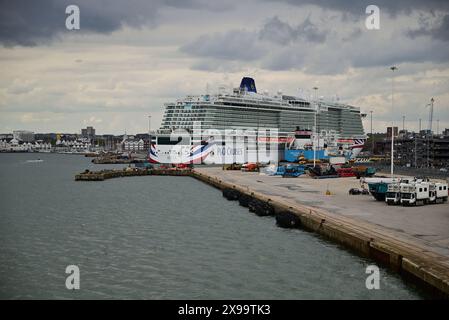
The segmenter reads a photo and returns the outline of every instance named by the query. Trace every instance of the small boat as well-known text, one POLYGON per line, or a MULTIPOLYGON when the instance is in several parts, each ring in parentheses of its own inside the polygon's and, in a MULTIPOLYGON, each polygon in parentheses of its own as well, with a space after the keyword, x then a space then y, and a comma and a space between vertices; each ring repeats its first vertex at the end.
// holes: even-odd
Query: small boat
POLYGON ((25 162, 30 163, 39 163, 44 161, 41 159, 35 159, 33 160, 28 160, 25 162))

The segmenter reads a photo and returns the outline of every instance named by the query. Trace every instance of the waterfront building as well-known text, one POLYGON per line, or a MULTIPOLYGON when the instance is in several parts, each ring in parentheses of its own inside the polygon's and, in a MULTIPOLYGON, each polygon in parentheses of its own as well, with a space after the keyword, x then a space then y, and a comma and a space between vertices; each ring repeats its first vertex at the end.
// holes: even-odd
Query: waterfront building
POLYGON ((91 140, 95 139, 95 129, 91 126, 86 127, 88 128, 82 129, 81 130, 81 137, 87 139, 91 140))
POLYGON ((53 149, 50 143, 45 143, 41 141, 35 141, 34 143, 30 142, 24 142, 14 138, 8 140, 6 139, 0 140, 0 152, 49 152, 53 149))
POLYGON ((131 152, 135 152, 144 151, 145 149, 145 144, 142 138, 138 140, 136 139, 127 139, 122 142, 122 150, 124 151, 131 152))
POLYGON ((16 140, 24 142, 34 142, 35 138, 34 132, 30 131, 22 130, 17 130, 13 131, 13 136, 16 140))
POLYGON ((57 152, 70 153, 84 153, 88 152, 93 151, 93 146, 88 138, 79 138, 79 139, 69 140, 62 139, 61 141, 59 138, 56 142, 55 147, 55 151, 57 152))

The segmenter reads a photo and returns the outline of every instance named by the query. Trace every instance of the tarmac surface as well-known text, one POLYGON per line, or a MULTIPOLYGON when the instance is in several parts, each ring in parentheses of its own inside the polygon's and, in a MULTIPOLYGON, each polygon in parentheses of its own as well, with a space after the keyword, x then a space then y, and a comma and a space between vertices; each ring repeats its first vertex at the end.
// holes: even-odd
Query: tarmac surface
POLYGON ((448 258, 443 263, 449 266, 449 203, 420 206, 415 207, 389 206, 385 203, 377 201, 370 195, 349 195, 349 189, 361 187, 360 181, 354 177, 323 179, 313 179, 306 175, 295 178, 283 178, 279 176, 270 176, 258 173, 224 170, 220 167, 195 167, 196 171, 268 196, 282 198, 285 203, 298 204, 309 207, 321 209, 331 216, 339 218, 347 223, 358 225, 418 247, 424 251, 435 252, 448 258), (328 189, 332 195, 325 195, 328 189))

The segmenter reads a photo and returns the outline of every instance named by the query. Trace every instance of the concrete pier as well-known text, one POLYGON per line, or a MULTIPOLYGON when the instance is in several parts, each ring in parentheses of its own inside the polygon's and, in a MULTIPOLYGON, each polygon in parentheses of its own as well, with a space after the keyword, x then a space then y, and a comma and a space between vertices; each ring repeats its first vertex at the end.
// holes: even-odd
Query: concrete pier
POLYGON ((75 175, 75 181, 103 181, 107 179, 122 177, 140 176, 153 175, 176 176, 191 176, 192 173, 190 169, 140 169, 136 168, 128 169, 127 168, 120 170, 112 170, 90 171, 86 172, 75 175))
POLYGON ((145 159, 125 159, 110 157, 97 157, 93 159, 92 160, 91 162, 95 164, 126 164, 141 163, 145 162, 145 159))
POLYGON ((449 203, 413 207, 389 206, 382 202, 377 202, 371 195, 348 195, 348 189, 360 186, 360 181, 355 178, 342 178, 317 180, 304 176, 294 179, 288 179, 238 171, 225 171, 217 167, 198 167, 193 172, 194 177, 219 189, 232 188, 260 200, 268 202, 279 212, 287 210, 296 214, 300 219, 303 227, 324 236, 382 264, 432 290, 439 297, 449 298, 449 203))

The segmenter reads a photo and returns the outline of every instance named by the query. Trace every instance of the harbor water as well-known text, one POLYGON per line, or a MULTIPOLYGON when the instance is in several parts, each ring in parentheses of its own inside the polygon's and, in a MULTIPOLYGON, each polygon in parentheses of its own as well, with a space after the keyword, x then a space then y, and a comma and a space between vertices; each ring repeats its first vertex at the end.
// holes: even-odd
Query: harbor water
POLYGON ((359 257, 311 233, 299 230, 287 230, 276 227, 273 218, 256 216, 234 202, 226 201, 219 191, 190 177, 171 177, 149 176, 113 179, 101 182, 75 182, 73 176, 87 168, 92 169, 122 167, 124 165, 95 165, 90 163, 91 158, 75 155, 41 154, 0 154, 0 299, 252 299, 420 299, 424 297, 421 292, 406 283, 397 275, 380 267, 380 290, 367 290, 365 283, 367 266, 375 263, 359 257), (67 265, 77 265, 80 271, 80 290, 68 290, 65 286, 67 265), (39 158, 43 162, 28 162, 39 158))

